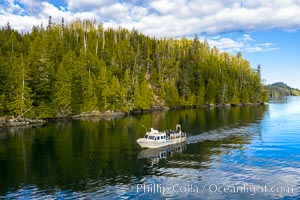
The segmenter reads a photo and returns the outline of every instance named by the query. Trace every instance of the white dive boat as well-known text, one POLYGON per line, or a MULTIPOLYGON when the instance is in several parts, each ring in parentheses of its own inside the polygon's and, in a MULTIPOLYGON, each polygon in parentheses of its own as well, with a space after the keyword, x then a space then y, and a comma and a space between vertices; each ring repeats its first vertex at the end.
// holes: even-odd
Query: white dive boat
POLYGON ((151 128, 150 132, 146 132, 144 138, 139 138, 137 141, 138 144, 143 148, 158 148, 163 147, 169 145, 171 145, 186 141, 186 134, 181 131, 181 125, 179 124, 176 125, 176 129, 174 132, 173 130, 159 131, 152 128, 151 128))

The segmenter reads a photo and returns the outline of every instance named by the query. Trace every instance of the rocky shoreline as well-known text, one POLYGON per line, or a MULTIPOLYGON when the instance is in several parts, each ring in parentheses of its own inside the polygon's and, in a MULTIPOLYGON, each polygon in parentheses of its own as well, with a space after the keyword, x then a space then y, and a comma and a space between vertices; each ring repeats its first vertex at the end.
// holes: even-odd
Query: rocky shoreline
POLYGON ((17 118, 5 116, 4 117, 0 117, 0 128, 12 127, 21 126, 38 126, 46 124, 47 121, 43 119, 38 119, 24 118, 17 117, 19 118, 17 118))
POLYGON ((84 112, 80 114, 71 116, 70 118, 74 118, 77 119, 75 118, 91 117, 100 117, 104 116, 102 117, 111 116, 124 116, 127 114, 124 112, 118 111, 114 111, 110 110, 103 112, 97 111, 99 110, 93 110, 95 111, 88 112, 84 112))
POLYGON ((110 110, 102 112, 96 110, 89 112, 84 112, 80 114, 71 116, 61 117, 57 117, 49 119, 39 119, 23 118, 17 117, 19 118, 10 117, 8 116, 0 117, 0 128, 12 127, 23 126, 40 126, 46 124, 49 120, 66 119, 77 119, 95 117, 108 117, 123 116, 133 114, 140 114, 153 112, 158 111, 163 111, 175 109, 187 109, 191 108, 210 107, 224 107, 245 106, 266 105, 269 103, 249 103, 247 104, 210 104, 198 106, 180 106, 172 108, 164 107, 156 107, 152 109, 143 110, 145 109, 137 110, 133 110, 128 113, 123 112, 119 111, 114 111, 110 110))

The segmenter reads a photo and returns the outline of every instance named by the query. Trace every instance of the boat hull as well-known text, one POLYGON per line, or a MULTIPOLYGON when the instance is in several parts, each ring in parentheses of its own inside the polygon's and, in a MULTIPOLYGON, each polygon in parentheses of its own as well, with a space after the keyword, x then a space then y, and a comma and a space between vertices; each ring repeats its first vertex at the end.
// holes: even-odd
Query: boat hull
POLYGON ((143 148, 158 148, 176 144, 186 141, 186 137, 179 137, 181 138, 169 139, 171 140, 157 141, 150 141, 144 138, 141 138, 137 140, 137 143, 143 148))
POLYGON ((147 158, 166 158, 167 156, 171 156, 172 153, 182 153, 186 148, 186 144, 185 142, 181 142, 173 145, 169 145, 164 147, 156 148, 151 148, 143 149, 138 155, 138 159, 147 158))

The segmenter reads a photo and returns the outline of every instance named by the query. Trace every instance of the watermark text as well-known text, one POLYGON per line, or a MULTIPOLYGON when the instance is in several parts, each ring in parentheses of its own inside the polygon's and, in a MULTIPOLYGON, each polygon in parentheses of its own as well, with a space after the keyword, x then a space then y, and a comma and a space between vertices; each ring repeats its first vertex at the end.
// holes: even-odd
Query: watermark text
POLYGON ((217 194, 215 193, 222 194, 248 194, 253 196, 258 193, 269 193, 291 195, 296 193, 296 188, 289 186, 279 186, 255 185, 244 184, 242 185, 232 185, 210 184, 200 185, 202 186, 190 184, 184 185, 176 183, 172 185, 156 184, 137 184, 135 188, 137 193, 148 193, 165 195, 171 193, 202 193, 217 194))

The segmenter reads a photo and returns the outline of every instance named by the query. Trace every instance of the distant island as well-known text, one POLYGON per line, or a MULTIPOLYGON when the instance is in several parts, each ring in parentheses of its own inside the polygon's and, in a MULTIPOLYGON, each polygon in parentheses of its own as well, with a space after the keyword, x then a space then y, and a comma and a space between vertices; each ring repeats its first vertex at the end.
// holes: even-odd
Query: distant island
POLYGON ((269 90, 269 93, 271 97, 288 96, 300 96, 300 90, 296 88, 292 88, 286 84, 282 82, 277 82, 272 84, 268 86, 267 86, 269 90))

